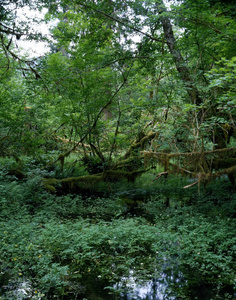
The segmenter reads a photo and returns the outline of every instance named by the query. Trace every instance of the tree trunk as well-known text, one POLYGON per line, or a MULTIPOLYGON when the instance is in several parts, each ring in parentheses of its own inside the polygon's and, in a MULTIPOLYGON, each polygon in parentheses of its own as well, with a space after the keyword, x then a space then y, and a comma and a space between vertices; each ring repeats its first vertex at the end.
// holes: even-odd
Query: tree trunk
MULTIPOLYGON (((200 98, 198 90, 194 84, 193 80, 191 77, 189 69, 186 64, 179 50, 177 49, 176 44, 176 39, 175 39, 171 23, 169 18, 165 16, 161 18, 161 20, 163 29, 167 45, 168 45, 169 50, 173 57, 175 64, 176 67, 179 73, 181 78, 185 85, 192 104, 200 105, 202 102, 201 98, 200 98)), ((166 8, 162 0, 158 0, 160 1, 156 1, 156 6, 158 11, 160 15, 167 12, 166 8)))

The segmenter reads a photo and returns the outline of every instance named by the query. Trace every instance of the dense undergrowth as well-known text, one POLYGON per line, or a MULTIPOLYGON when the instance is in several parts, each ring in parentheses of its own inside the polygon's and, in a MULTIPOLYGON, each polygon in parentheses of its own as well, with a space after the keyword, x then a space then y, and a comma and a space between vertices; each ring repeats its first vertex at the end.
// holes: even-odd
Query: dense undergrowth
POLYGON ((195 187, 183 191, 186 180, 174 177, 156 180, 153 173, 145 174, 134 183, 123 182, 114 182, 98 187, 100 197, 92 190, 90 196, 82 194, 54 195, 48 193, 43 189, 42 178, 52 175, 31 164, 25 173, 26 177, 20 180, 9 174, 6 163, 0 174, 0 236, 1 242, 0 261, 1 299, 14 299, 17 285, 23 282, 29 285, 26 295, 17 295, 18 299, 84 299, 103 299, 98 290, 96 297, 92 295, 95 286, 104 287, 113 294, 109 299, 120 299, 117 295, 126 288, 125 281, 118 291, 113 286, 123 278, 128 278, 131 270, 134 277, 139 281, 145 281, 159 276, 165 271, 171 273, 172 278, 181 273, 181 285, 178 280, 171 282, 166 292, 167 298, 180 299, 199 299, 194 293, 201 285, 215 287, 215 299, 232 299, 236 280, 235 268, 236 232, 235 227, 236 205, 236 196, 227 178, 218 179, 199 194, 195 187))

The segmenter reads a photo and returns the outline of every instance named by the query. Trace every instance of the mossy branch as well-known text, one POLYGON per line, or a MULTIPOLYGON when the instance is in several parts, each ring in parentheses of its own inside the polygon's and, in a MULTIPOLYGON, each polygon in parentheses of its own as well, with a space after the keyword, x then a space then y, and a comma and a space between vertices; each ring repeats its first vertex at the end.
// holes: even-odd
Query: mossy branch
POLYGON ((144 151, 140 151, 145 155, 151 155, 155 157, 157 157, 161 155, 164 155, 169 158, 182 156, 185 157, 200 156, 204 154, 204 155, 217 154, 227 153, 230 152, 236 154, 236 147, 230 147, 232 148, 215 149, 215 150, 199 152, 193 152, 175 153, 168 153, 160 152, 144 151))
POLYGON ((157 163, 164 165, 165 171, 157 175, 156 180, 164 174, 180 174, 183 176, 189 176, 197 179, 197 181, 184 187, 185 188, 193 187, 196 183, 200 186, 203 182, 204 185, 215 179, 224 175, 228 176, 233 186, 236 187, 236 157, 224 158, 225 154, 234 156, 236 153, 236 146, 231 148, 217 149, 216 150, 208 151, 185 153, 165 153, 161 152, 141 151, 144 155, 145 165, 152 163, 154 158, 157 163), (183 158, 178 162, 185 166, 184 167, 171 162, 170 160, 175 157, 183 158), (208 154, 211 158, 210 163, 207 159, 208 154))
POLYGON ((147 142, 156 137, 157 133, 152 131, 151 132, 140 139, 137 140, 133 143, 125 154, 123 158, 125 159, 129 157, 135 150, 139 150, 139 149, 143 150, 144 147, 147 142))

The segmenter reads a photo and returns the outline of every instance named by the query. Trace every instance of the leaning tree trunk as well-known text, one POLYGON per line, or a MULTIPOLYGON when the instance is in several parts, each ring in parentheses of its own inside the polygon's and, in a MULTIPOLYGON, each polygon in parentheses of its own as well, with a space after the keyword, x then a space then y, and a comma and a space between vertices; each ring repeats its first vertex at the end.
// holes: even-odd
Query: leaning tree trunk
MULTIPOLYGON (((180 76, 186 87, 187 91, 188 94, 191 100, 192 104, 200 105, 202 102, 201 98, 200 98, 198 90, 194 84, 193 80, 191 77, 189 69, 186 64, 180 52, 176 46, 176 40, 174 35, 172 26, 169 18, 165 16, 164 15, 161 19, 163 29, 166 42, 168 46, 169 50, 173 57, 175 64, 180 76)), ((162 0, 158 0, 157 2, 156 0, 156 7, 160 15, 167 12, 166 8, 162 0)))
MULTIPOLYGON (((167 10, 162 0, 158 0, 156 3, 156 7, 161 17, 161 20, 164 33, 166 42, 170 52, 174 60, 176 68, 182 80, 185 85, 187 92, 191 100, 191 103, 197 105, 202 105, 202 100, 200 96, 197 88, 192 77, 189 69, 184 59, 176 45, 176 41, 170 19, 166 16, 167 10)), ((214 141, 213 141, 216 145, 215 149, 223 149, 227 147, 226 140, 224 136, 224 133, 222 129, 218 128, 215 132, 214 141)), ((203 110, 198 116, 199 119, 202 119, 203 115, 204 115, 203 110)))

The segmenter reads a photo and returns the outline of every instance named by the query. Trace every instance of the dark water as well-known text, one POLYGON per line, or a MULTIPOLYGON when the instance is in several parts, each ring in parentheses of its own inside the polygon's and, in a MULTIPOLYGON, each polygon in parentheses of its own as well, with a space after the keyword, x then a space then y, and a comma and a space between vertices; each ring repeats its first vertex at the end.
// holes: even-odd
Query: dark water
POLYGON ((160 273, 159 278, 155 278, 145 281, 137 281, 132 270, 130 272, 129 276, 121 278, 121 280, 108 288, 104 288, 95 280, 81 287, 75 292, 68 293, 67 295, 61 296, 51 294, 45 295, 40 293, 40 291, 35 295, 31 282, 25 278, 20 281, 17 279, 12 279, 8 276, 11 274, 0 275, 0 300, 17 299, 17 300, 30 299, 61 299, 66 300, 70 299, 93 300, 178 300, 182 299, 191 300, 215 300, 236 299, 236 295, 231 287, 226 288, 219 291, 212 286, 203 286, 192 287, 189 290, 188 282, 181 272, 177 272, 170 269, 160 273))

